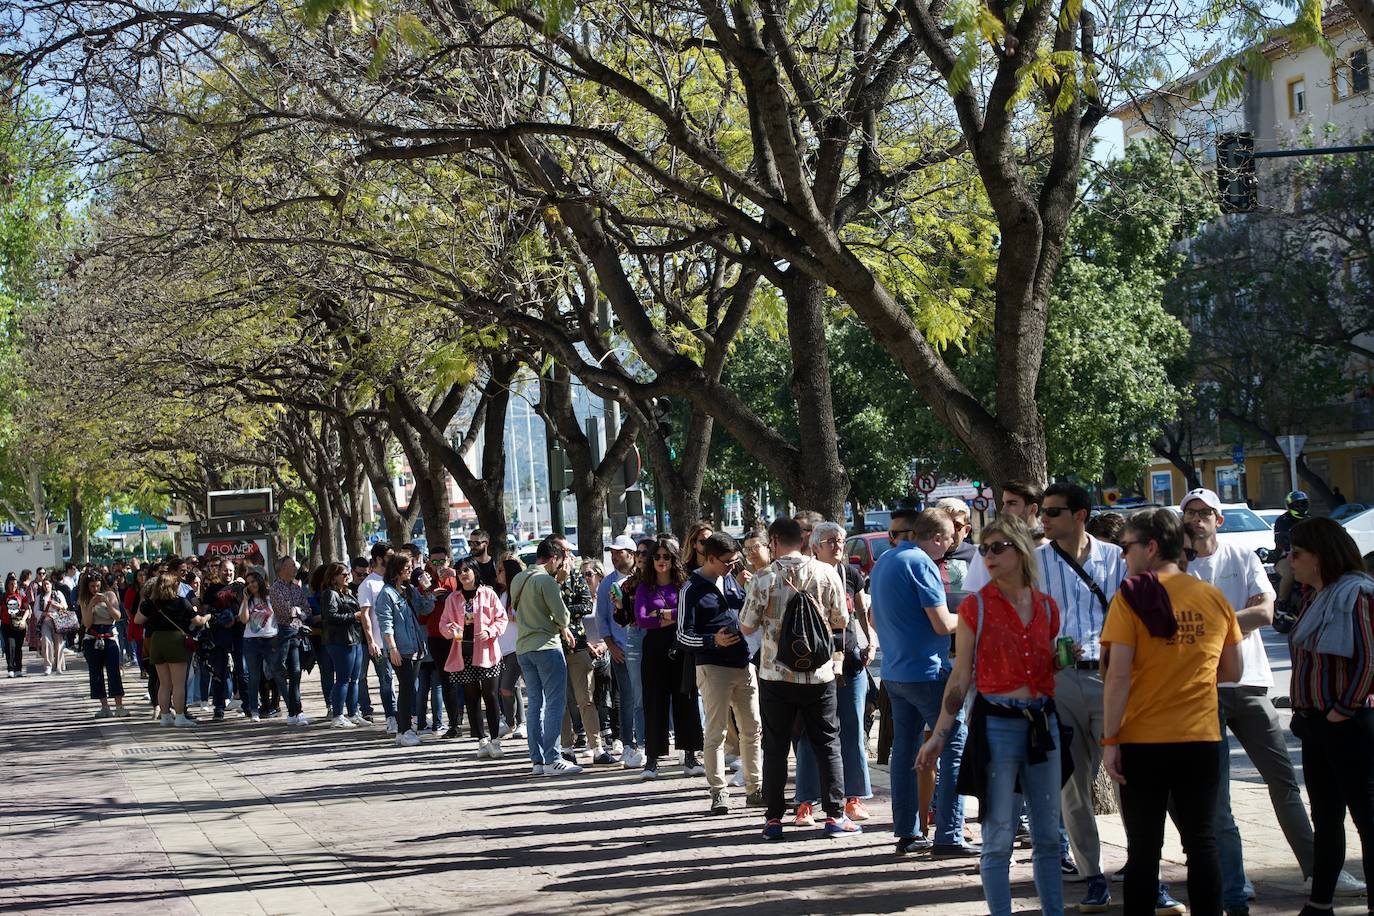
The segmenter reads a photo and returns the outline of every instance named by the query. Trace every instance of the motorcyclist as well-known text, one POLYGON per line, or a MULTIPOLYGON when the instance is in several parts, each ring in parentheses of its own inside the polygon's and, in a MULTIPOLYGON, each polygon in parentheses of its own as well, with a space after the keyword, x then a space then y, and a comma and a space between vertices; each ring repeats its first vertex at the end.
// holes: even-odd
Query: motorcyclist
MULTIPOLYGON (((1310 501, 1308 496, 1303 490, 1289 491, 1285 499, 1286 512, 1275 521, 1274 528, 1276 551, 1279 555, 1274 565, 1281 577, 1278 592, 1277 604, 1280 616, 1293 617, 1291 600, 1294 580, 1288 558, 1291 547, 1291 530, 1299 522, 1307 518, 1310 512, 1310 501)), ((1281 624, 1276 624, 1276 629, 1283 631, 1281 624)))

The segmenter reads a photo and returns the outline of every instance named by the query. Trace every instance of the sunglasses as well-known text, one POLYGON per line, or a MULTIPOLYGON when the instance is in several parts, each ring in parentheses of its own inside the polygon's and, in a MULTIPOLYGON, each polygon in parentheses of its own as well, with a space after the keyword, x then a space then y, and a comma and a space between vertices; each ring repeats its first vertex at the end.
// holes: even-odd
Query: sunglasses
POLYGON ((670 554, 657 554, 652 558, 656 561, 666 561, 671 562, 674 558, 674 556, 670 554))
POLYGON ((1016 546, 1011 541, 1002 541, 980 544, 977 549, 980 555, 986 557, 989 553, 1000 556, 1009 549, 1013 549, 1016 546))
POLYGON ((582 572, 582 577, 589 580, 595 578, 596 574, 590 571, 582 572))
POLYGON ((909 534, 913 533, 913 529, 891 529, 888 533, 889 538, 895 539, 903 535, 909 534))
POLYGON ((1042 507, 1041 514, 1051 518, 1056 518, 1060 515, 1066 512, 1072 514, 1073 510, 1067 507, 1042 507))

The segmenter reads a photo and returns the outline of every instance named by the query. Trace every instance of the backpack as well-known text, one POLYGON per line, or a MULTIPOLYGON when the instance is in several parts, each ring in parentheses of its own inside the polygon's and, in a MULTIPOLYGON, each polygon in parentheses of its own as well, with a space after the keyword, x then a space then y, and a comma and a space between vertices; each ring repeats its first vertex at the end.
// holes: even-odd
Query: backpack
POLYGON ((778 663, 794 671, 805 673, 814 672, 831 661, 833 642, 830 630, 823 615, 817 598, 798 586, 795 582, 788 582, 795 592, 786 604, 778 636, 776 656, 778 663))

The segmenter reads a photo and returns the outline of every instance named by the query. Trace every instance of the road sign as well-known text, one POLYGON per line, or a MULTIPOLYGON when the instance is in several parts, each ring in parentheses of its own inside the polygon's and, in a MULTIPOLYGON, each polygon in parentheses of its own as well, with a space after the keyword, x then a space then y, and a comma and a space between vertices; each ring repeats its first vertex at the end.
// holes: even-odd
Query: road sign
POLYGON ((1301 454, 1307 438, 1305 435, 1290 435, 1286 436, 1278 437, 1278 443, 1281 451, 1285 458, 1291 461, 1295 459, 1297 455, 1301 454))
POLYGON ((970 503, 971 508, 979 512, 982 512, 988 509, 989 505, 988 499, 982 496, 979 496, 972 499, 970 503))
POLYGON ((937 478, 934 474, 926 473, 918 476, 915 482, 916 489, 923 494, 928 494, 935 490, 938 484, 937 478))
POLYGON ((1243 464, 1245 460, 1245 447, 1241 444, 1233 445, 1232 454, 1233 463, 1238 464, 1243 464))
POLYGON ((1104 502, 1109 506, 1115 506, 1121 497, 1121 492, 1119 488, 1111 488, 1104 490, 1103 494, 1104 502))

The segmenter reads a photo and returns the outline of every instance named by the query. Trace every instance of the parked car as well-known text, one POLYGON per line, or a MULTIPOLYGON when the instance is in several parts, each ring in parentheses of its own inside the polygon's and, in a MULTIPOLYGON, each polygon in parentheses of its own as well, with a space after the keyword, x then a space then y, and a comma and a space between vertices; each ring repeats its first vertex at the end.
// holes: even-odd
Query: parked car
POLYGON ((869 575, 878 558, 892 546, 886 530, 879 532, 867 532, 849 537, 846 542, 846 554, 850 563, 858 568, 865 576, 869 575))
POLYGON ((1340 522, 1355 541, 1363 558, 1367 568, 1374 568, 1374 507, 1340 522))
POLYGON ((864 512, 864 521, 863 532, 868 533, 886 532, 890 529, 892 510, 872 510, 864 512))
POLYGON ((1286 510, 1281 509, 1259 509, 1253 510, 1258 517, 1272 528, 1273 528, 1277 520, 1286 510))
POLYGON ((468 540, 466 536, 462 535, 453 535, 450 539, 450 544, 451 556, 455 558, 460 558, 468 555, 470 551, 468 540))
POLYGON ((1342 522, 1374 507, 1366 504, 1354 503, 1348 502, 1332 511, 1329 517, 1333 520, 1338 522, 1342 522))

